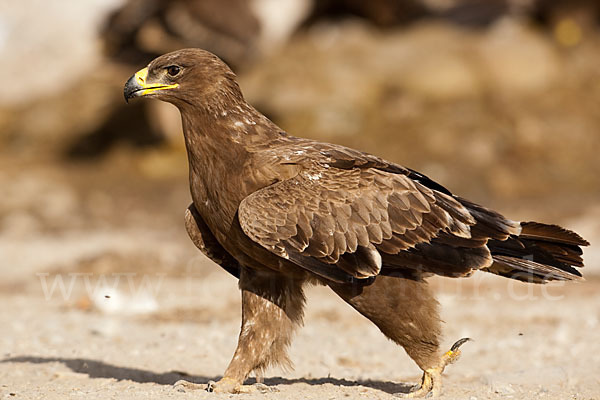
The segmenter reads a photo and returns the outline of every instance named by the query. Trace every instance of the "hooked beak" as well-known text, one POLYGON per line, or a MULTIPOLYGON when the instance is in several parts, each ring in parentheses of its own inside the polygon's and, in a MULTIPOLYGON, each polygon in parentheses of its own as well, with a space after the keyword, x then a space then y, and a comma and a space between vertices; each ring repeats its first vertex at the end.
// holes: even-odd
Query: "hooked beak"
POLYGON ((130 98, 146 96, 157 91, 176 88, 180 85, 178 84, 148 83, 147 81, 148 73, 148 68, 145 67, 129 78, 124 87, 124 95, 126 103, 130 98))

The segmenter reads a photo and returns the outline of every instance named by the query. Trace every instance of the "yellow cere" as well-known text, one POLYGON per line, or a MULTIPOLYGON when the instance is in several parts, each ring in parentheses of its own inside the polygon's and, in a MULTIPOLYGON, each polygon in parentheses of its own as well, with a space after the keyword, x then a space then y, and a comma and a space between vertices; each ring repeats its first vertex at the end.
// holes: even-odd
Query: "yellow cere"
POLYGON ((144 87, 148 72, 148 68, 146 67, 135 73, 135 75, 136 79, 141 86, 144 87))
POLYGON ((142 96, 146 95, 155 91, 167 89, 178 88, 179 84, 164 85, 160 83, 147 84, 146 81, 148 73, 148 68, 146 67, 135 73, 135 77, 138 83, 142 88, 147 89, 142 92, 142 96))

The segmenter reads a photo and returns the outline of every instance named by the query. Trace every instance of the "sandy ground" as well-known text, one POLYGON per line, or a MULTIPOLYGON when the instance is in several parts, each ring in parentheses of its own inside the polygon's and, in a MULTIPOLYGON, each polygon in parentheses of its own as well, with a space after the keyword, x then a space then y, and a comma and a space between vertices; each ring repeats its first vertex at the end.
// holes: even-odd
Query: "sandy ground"
MULTIPOLYGON (((269 370, 264 381, 278 392, 262 394, 220 395, 200 391, 178 392, 171 386, 180 378, 202 383, 220 378, 233 352, 240 323, 239 296, 235 280, 196 252, 179 223, 162 229, 116 228, 73 229, 20 236, 2 236, 3 278, 0 284, 0 352, 0 398, 29 399, 89 398, 94 399, 226 398, 261 399, 392 399, 394 393, 407 391, 420 377, 420 371, 402 350, 385 338, 379 331, 325 288, 309 289, 305 326, 298 332, 290 352, 295 365, 294 371, 269 370)), ((600 399, 600 340, 600 280, 590 267, 590 278, 582 283, 535 287, 480 273, 467 280, 435 279, 431 281, 442 305, 445 324, 444 348, 451 345, 456 339, 467 336, 475 340, 464 345, 463 358, 445 372, 444 398, 457 399, 536 398, 559 399, 600 399)))

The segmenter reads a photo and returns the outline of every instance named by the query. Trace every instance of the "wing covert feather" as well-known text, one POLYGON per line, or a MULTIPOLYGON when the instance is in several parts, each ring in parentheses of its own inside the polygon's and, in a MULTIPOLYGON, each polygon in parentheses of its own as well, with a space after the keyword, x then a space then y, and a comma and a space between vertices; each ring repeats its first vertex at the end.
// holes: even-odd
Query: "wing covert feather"
POLYGON ((470 239, 470 226, 476 222, 467 209, 452 197, 426 187, 404 175, 371 168, 340 169, 317 163, 313 163, 296 176, 261 189, 245 198, 240 205, 238 215, 240 224, 245 234, 265 248, 281 257, 295 261, 309 257, 344 271, 357 278, 365 278, 376 275, 380 272, 382 265, 381 253, 393 255, 412 248, 421 243, 428 243, 442 232, 470 239))

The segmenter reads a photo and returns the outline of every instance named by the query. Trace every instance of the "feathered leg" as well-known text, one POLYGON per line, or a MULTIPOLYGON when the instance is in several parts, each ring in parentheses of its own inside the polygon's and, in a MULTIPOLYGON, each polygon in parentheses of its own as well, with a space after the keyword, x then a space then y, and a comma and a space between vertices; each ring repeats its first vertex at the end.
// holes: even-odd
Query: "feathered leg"
POLYGON ((372 284, 361 287, 345 285, 329 285, 337 294, 360 313, 377 325, 384 335, 403 347, 407 353, 424 372, 420 388, 406 395, 410 397, 426 396, 430 391, 434 395, 438 395, 441 390, 441 375, 446 365, 456 360, 459 353, 457 346, 454 352, 448 352, 444 355, 440 354, 439 345, 441 333, 441 323, 438 309, 439 305, 431 293, 425 281, 398 277, 378 276, 372 284))
MULTIPOLYGON (((237 346, 233 358, 220 381, 208 383, 207 390, 216 392, 237 393, 269 390, 263 384, 243 385, 244 381, 252 371, 256 371, 260 373, 269 366, 278 364, 287 367, 291 366, 287 353, 294 329, 302 324, 303 316, 304 296, 302 286, 303 282, 287 278, 275 273, 252 271, 242 269, 239 284, 242 294, 242 324, 237 346)), ((179 386, 185 388, 191 388, 189 383, 178 382, 179 386)))

